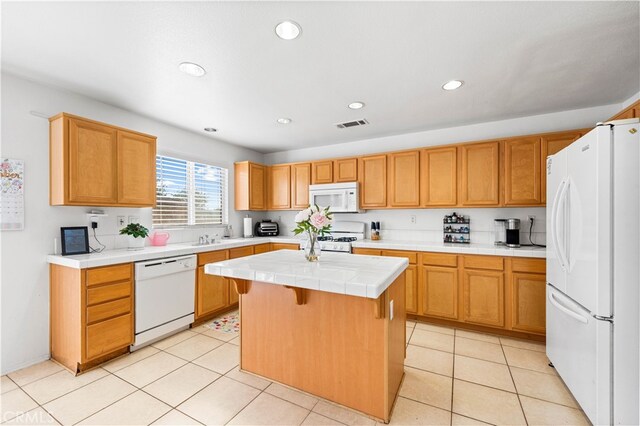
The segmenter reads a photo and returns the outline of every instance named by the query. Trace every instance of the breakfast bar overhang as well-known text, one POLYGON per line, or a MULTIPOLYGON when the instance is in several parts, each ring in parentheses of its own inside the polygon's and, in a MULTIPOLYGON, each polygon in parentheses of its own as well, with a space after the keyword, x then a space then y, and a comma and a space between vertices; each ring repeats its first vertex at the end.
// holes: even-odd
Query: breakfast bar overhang
POLYGON ((409 261, 404 258, 378 257, 337 253, 323 253, 321 262, 308 262, 301 251, 282 250, 205 265, 205 273, 226 277, 234 282, 240 297, 240 369, 259 375, 359 411, 387 423, 404 374, 406 320, 405 309, 405 271, 409 261))

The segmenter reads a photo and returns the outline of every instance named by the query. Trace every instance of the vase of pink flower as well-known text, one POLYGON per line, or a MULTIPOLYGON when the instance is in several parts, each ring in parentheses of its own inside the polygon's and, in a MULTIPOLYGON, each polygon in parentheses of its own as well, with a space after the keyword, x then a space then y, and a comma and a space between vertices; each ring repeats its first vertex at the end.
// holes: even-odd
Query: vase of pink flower
POLYGON ((329 210, 329 207, 324 208, 314 205, 297 213, 295 220, 297 226, 294 231, 295 235, 306 233, 308 236, 308 241, 305 247, 305 257, 310 262, 315 262, 319 261, 321 252, 320 244, 318 240, 318 236, 322 236, 331 230, 332 215, 329 210))

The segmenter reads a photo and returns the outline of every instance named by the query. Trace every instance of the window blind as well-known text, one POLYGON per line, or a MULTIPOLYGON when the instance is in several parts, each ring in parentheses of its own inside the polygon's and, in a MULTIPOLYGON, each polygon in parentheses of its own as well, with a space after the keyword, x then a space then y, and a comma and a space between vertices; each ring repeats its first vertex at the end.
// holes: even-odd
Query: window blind
POLYGON ((157 191, 157 204, 152 213, 153 225, 157 227, 176 227, 194 225, 222 224, 226 222, 227 208, 227 182, 228 170, 220 167, 164 156, 157 156, 156 161, 157 191))

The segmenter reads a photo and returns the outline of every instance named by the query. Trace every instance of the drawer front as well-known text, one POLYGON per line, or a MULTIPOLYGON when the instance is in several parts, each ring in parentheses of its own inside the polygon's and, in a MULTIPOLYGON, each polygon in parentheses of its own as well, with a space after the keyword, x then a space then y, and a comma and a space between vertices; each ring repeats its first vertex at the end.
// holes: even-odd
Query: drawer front
POLYGON ((218 251, 215 251, 202 253, 198 254, 198 266, 204 265, 208 263, 212 263, 222 261, 229 259, 229 254, 228 250, 222 250, 218 251))
POLYGON ((249 256, 254 254, 254 250, 253 246, 249 246, 247 247, 242 247, 231 249, 229 251, 229 259, 239 258, 242 257, 249 256))
POLYGON ((376 256, 380 256, 381 254, 381 250, 376 249, 360 248, 353 248, 353 254, 369 255, 376 256))
POLYGON ((86 274, 86 280, 87 286, 119 281, 130 280, 132 277, 132 264, 122 264, 107 267, 103 267, 91 269, 87 269, 86 274))
POLYGON ((270 251, 271 246, 268 242, 267 244, 261 244, 254 246, 254 254, 258 254, 268 252, 270 251))
POLYGON ((90 306, 126 297, 131 296, 132 292, 132 281, 100 286, 87 289, 87 305, 90 306))
POLYGON ((128 297, 122 299, 87 307, 87 323, 90 324, 131 312, 132 302, 132 298, 128 297))
POLYGON ((458 263, 458 257, 457 255, 438 253, 421 253, 422 260, 422 264, 425 265, 441 266, 450 267, 457 267, 458 263))
POLYGON ((512 258, 511 260, 512 270, 515 272, 522 272, 539 273, 546 274, 546 261, 543 259, 530 259, 512 258))
POLYGON ((93 324, 86 327, 86 356, 88 360, 107 354, 113 351, 127 346, 133 342, 132 314, 128 314, 93 324))
POLYGON ((504 268, 504 258, 497 256, 464 256, 464 267, 467 268, 477 269, 496 270, 502 271, 504 268))
POLYGON ((299 250, 299 246, 298 244, 280 243, 272 243, 271 245, 271 249, 272 251, 283 250, 299 250))
POLYGON ((410 264, 416 264, 417 262, 417 253, 415 252, 406 251, 392 250, 383 250, 382 252, 382 256, 401 257, 407 258, 408 259, 410 264))

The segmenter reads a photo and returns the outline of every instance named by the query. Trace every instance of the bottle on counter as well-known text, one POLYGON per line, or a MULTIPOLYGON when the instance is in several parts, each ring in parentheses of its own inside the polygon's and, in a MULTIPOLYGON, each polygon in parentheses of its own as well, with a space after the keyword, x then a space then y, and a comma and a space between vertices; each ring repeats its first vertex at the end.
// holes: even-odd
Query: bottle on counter
POLYGON ((380 239, 379 228, 379 222, 371 222, 371 239, 374 240, 378 240, 380 239))

